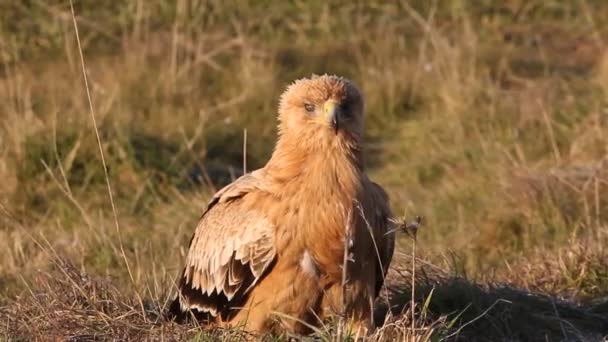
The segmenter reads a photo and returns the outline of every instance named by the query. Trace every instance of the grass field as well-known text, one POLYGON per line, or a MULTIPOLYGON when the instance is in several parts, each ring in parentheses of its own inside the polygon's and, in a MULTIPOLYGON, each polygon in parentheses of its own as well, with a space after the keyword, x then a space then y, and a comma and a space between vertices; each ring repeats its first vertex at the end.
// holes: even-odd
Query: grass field
MULTIPOLYGON (((411 329, 411 238, 401 237, 389 279, 389 305, 380 299, 375 340, 601 341, 608 333, 608 166, 608 3, 599 0, 557 1, 409 1, 378 3, 359 1, 264 1, 234 2, 186 0, 75 1, 75 10, 89 81, 90 91, 116 210, 114 216, 87 100, 69 0, 35 1, 0 0, 0 340, 189 339, 195 340, 238 339, 239 331, 205 331, 198 327, 164 322, 160 314, 171 295, 192 232, 210 194, 242 173, 244 133, 247 129, 247 169, 262 167, 270 155, 276 137, 275 120, 278 97, 290 81, 316 73, 338 74, 353 79, 366 94, 366 165, 369 175, 388 190, 394 211, 409 220, 418 215, 425 217, 417 240, 415 329, 411 329)), ((346 339, 332 323, 315 332, 320 339, 346 339)))

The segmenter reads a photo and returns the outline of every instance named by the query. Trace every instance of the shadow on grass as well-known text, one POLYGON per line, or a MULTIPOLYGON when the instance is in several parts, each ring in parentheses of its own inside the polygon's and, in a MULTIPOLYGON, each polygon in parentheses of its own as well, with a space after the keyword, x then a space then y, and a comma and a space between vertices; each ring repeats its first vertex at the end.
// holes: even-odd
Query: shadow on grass
MULTIPOLYGON (((587 306, 577 305, 546 295, 534 293, 500 284, 481 285, 459 277, 447 277, 434 280, 426 279, 418 282, 415 291, 417 317, 425 316, 427 321, 416 324, 427 325, 443 317, 445 329, 437 328, 437 337, 442 340, 471 341, 600 341, 608 335, 608 311, 605 305, 587 306), (424 310, 425 302, 428 306, 424 310)), ((409 310, 411 299, 409 280, 404 279, 400 283, 389 285, 390 299, 390 308, 385 304, 380 305, 375 318, 379 324, 404 315, 409 310)))

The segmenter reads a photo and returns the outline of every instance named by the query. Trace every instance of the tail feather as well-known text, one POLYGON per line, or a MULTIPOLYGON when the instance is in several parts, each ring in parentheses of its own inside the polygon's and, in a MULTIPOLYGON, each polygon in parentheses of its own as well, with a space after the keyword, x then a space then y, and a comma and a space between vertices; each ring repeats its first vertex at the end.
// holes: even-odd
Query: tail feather
POLYGON ((169 307, 166 313, 166 317, 170 320, 180 323, 184 322, 187 318, 188 317, 188 313, 182 310, 181 306, 180 301, 179 295, 178 294, 169 307))
POLYGON ((200 290, 195 290, 188 284, 182 281, 179 288, 178 293, 166 311, 165 317, 178 323, 183 323, 193 319, 202 324, 212 324, 216 319, 215 315, 218 311, 218 309, 223 307, 216 302, 217 295, 213 296, 204 295, 200 290))
POLYGON ((180 282, 178 293, 166 312, 166 318, 175 321, 179 323, 194 319, 203 324, 212 324, 220 320, 224 321, 228 320, 234 316, 244 304, 247 298, 247 290, 242 287, 233 294, 230 299, 225 293, 221 292, 204 293, 199 289, 194 289, 182 275, 180 282))

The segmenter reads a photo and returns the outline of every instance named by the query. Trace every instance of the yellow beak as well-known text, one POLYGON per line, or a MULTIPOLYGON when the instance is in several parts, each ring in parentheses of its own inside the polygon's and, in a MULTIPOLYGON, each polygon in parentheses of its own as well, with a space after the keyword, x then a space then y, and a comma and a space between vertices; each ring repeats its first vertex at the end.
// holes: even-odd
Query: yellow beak
POLYGON ((338 130, 338 118, 339 106, 337 102, 333 100, 329 100, 324 103, 323 108, 323 121, 331 126, 335 130, 336 134, 338 130))

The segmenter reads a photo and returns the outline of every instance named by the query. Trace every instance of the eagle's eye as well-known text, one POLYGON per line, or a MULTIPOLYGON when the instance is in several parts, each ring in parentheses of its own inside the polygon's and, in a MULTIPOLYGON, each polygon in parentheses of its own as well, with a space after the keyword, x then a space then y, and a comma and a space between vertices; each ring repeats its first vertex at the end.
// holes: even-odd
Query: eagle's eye
POLYGON ((304 108, 305 108, 307 112, 312 113, 315 111, 315 105, 311 103, 306 103, 304 104, 304 108))

